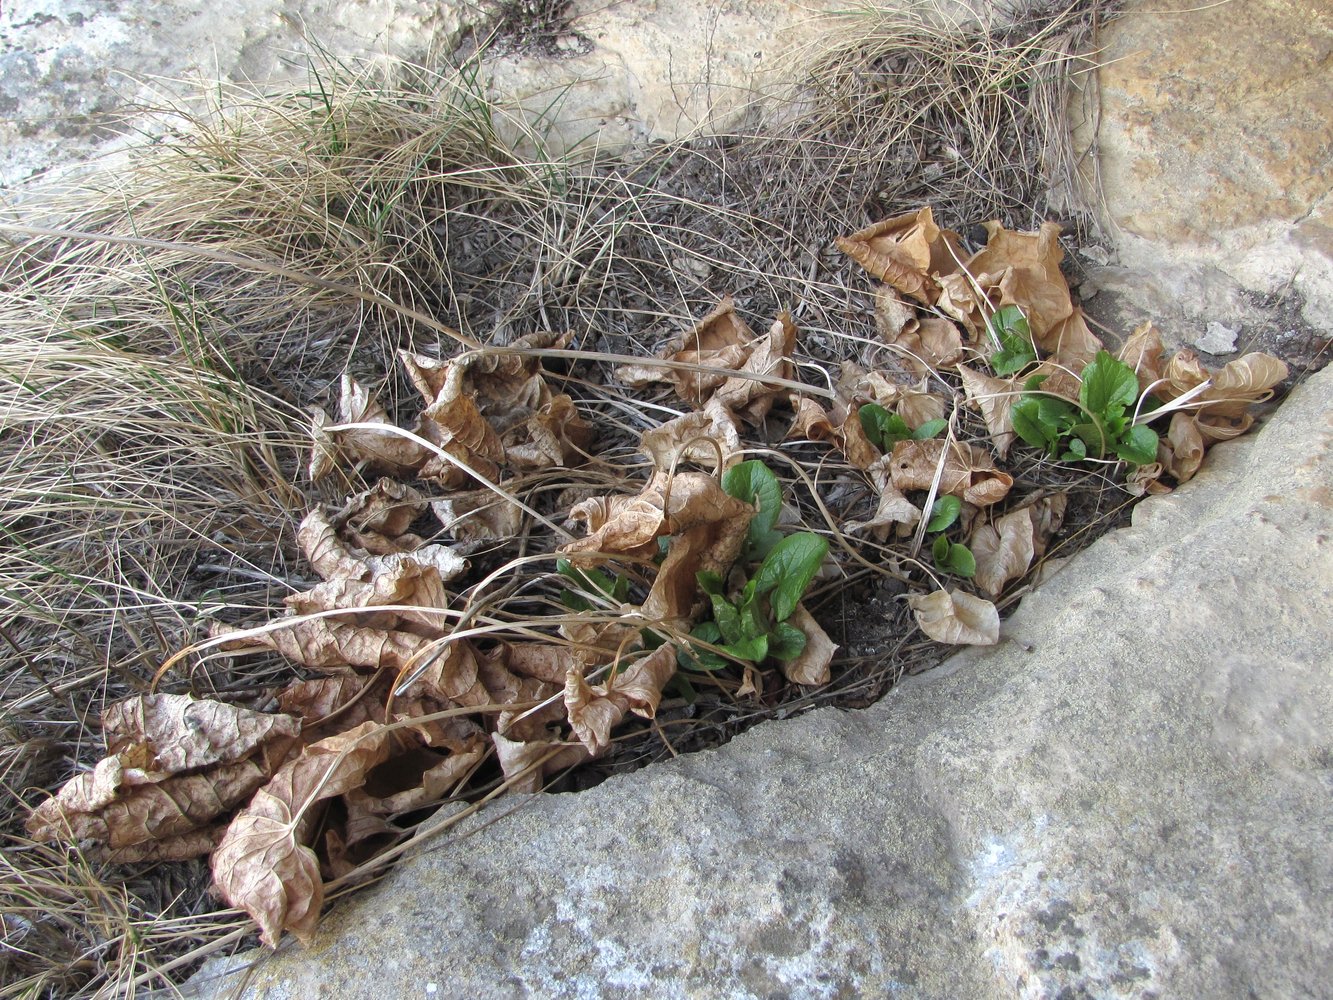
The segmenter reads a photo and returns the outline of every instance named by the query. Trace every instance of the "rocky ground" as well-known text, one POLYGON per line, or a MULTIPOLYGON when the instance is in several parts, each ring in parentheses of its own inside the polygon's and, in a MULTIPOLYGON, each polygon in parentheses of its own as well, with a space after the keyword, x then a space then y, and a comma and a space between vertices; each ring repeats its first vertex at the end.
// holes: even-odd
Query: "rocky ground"
MULTIPOLYGON (((262 962, 248 981, 251 996, 702 997, 1317 996, 1328 966, 1333 885, 1330 800, 1330 536, 1332 379, 1308 374, 1325 360, 1333 308, 1328 101, 1333 19, 1283 0, 1209 6, 1134 0, 1098 41, 1100 64, 1069 111, 1087 174, 1101 180, 1102 239, 1080 256, 1079 290, 1093 314, 1120 331, 1153 317, 1177 345, 1207 339, 1214 365, 1253 348, 1287 357, 1299 386, 1259 434, 1217 447, 1195 482, 1137 507, 1133 527, 1105 537, 1024 600, 997 649, 962 653, 863 711, 822 710, 757 728, 723 747, 567 795, 516 800, 334 909, 311 952, 290 949, 262 962)), ((0 163, 6 183, 119 145, 107 135, 149 93, 175 93, 170 83, 140 84, 143 73, 278 81, 304 67, 299 53, 315 33, 337 52, 421 57, 456 40, 474 15, 466 5, 379 2, 279 4, 256 0, 221 24, 205 4, 113 5, 74 2, 9 5, 0 17, 0 163)), ((494 87, 530 96, 533 111, 560 104, 557 144, 601 130, 608 143, 679 134, 714 119, 737 122, 757 93, 782 83, 773 55, 817 38, 798 5, 751 0, 704 19, 685 4, 510 4, 474 23, 512 38, 487 64, 494 87)), ((208 968, 196 981, 197 995, 227 995, 254 954, 208 968)))

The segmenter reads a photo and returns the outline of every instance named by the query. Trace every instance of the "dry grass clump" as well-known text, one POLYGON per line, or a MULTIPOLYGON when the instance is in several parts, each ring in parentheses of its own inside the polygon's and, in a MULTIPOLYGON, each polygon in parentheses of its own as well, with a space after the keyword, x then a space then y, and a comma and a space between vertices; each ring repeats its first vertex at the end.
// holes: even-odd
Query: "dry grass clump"
MULTIPOLYGON (((118 869, 20 838, 27 807, 102 754, 95 720, 106 702, 147 690, 161 662, 199 636, 203 620, 258 621, 311 579, 294 551, 292 529, 309 504, 342 497, 353 481, 314 488, 301 473, 309 446, 307 406, 331 404, 344 371, 377 385, 393 414, 410 394, 392 362, 399 347, 439 356, 540 331, 572 331, 585 359, 566 387, 627 458, 638 433, 676 413, 668 402, 633 397, 607 383, 612 361, 649 352, 728 292, 748 315, 767 317, 791 307, 802 330, 800 365, 807 381, 832 380, 836 361, 863 359, 872 332, 870 292, 830 250, 833 236, 926 201, 954 228, 996 217, 1017 228, 1039 222, 1067 172, 1060 119, 1069 58, 1099 12, 1097 3, 1070 3, 998 33, 867 12, 847 40, 812 58, 812 82, 765 127, 613 159, 523 160, 497 138, 504 111, 480 94, 472 66, 393 87, 337 73, 314 74, 306 92, 261 98, 233 95, 211 113, 182 117, 181 128, 119 175, 98 177, 0 230, 0 542, 1 816, 7 840, 0 855, 0 996, 117 996, 179 980, 204 953, 243 939, 249 925, 233 911, 212 912, 203 864, 118 869)), ((169 680, 172 689, 260 702, 289 668, 274 659, 219 660, 169 680)), ((833 528, 820 494, 855 488, 848 469, 788 448, 769 455, 821 526, 833 528)), ((660 731, 626 747, 617 767, 717 741, 765 716, 733 705, 666 739, 660 731)), ((881 691, 919 649, 903 640, 866 642, 841 694, 864 700, 881 691)), ((527 482, 527 495, 548 511, 561 488, 604 486, 611 471, 527 482)), ((1087 518, 1121 502, 1094 488, 1087 518)), ((815 702, 805 694, 776 710, 785 715, 815 702)))

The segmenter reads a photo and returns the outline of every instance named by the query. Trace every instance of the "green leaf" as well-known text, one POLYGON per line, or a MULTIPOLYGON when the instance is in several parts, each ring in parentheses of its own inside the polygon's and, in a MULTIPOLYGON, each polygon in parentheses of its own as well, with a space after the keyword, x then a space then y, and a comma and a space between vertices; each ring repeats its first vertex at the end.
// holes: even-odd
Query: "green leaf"
MULTIPOLYGON (((607 574, 597 569, 576 569, 567 559, 558 559, 556 566, 559 573, 569 579, 585 594, 595 595, 599 592, 615 602, 623 602, 628 595, 630 583, 629 579, 607 574)), ((560 599, 565 605, 573 610, 591 610, 592 604, 586 597, 572 589, 566 588, 561 591, 560 599)))
POLYGON ((999 350, 990 359, 991 367, 999 377, 1007 377, 1016 374, 1037 360, 1028 322, 1016 306, 1010 305, 997 310, 988 321, 988 326, 995 341, 1000 345, 999 350))
POLYGON ((858 414, 862 428, 869 440, 883 452, 888 453, 897 442, 909 439, 913 433, 902 417, 895 413, 890 412, 878 404, 870 403, 860 407, 858 414))
POLYGON ((969 549, 964 544, 950 542, 945 536, 939 535, 932 547, 932 554, 937 567, 958 576, 970 578, 975 574, 976 568, 975 558, 969 549))
POLYGON ((932 556, 936 565, 942 567, 947 559, 950 546, 950 543, 946 536, 940 535, 936 537, 932 546, 932 556))
POLYGON ((1058 429, 1043 420, 1038 397, 1026 396, 1013 405, 1010 412, 1013 428, 1020 438, 1030 445, 1045 450, 1053 450, 1055 443, 1058 439, 1058 429))
POLYGON ((769 644, 767 635, 761 635, 736 642, 728 643, 720 647, 730 655, 737 659, 757 663, 761 662, 768 656, 769 644))
POLYGON ((766 618, 761 608, 755 580, 749 580, 745 586, 738 605, 740 626, 740 633, 743 639, 753 639, 767 634, 769 630, 766 618))
POLYGON ((948 555, 946 568, 956 575, 967 578, 974 577, 976 570, 976 564, 974 555, 967 546, 960 543, 952 543, 948 555))
POLYGON ((828 552, 828 540, 809 532, 801 532, 785 537, 765 558, 753 580, 760 595, 774 591, 770 600, 775 620, 781 622, 790 617, 828 552))
POLYGON ((718 573, 711 571, 701 571, 696 574, 696 581, 704 592, 711 596, 724 594, 724 581, 718 573))
POLYGON ((1087 458, 1087 450, 1086 446, 1082 440, 1076 437, 1069 440, 1067 450, 1061 457, 1063 461, 1081 461, 1087 458))
POLYGON ((957 496, 947 495, 938 498, 932 506, 931 513, 926 530, 932 533, 945 531, 957 520, 961 512, 962 502, 957 496))
POLYGON ((911 440, 926 440, 934 437, 948 426, 946 419, 938 418, 924 423, 911 433, 911 440))
POLYGON ((747 534, 747 552, 750 559, 761 558, 778 542, 774 531, 781 509, 781 486, 775 474, 760 460, 749 460, 727 469, 722 478, 722 487, 728 494, 749 504, 757 504, 758 511, 751 519, 747 534))
POLYGON ((712 594, 711 599, 714 621, 720 630, 721 637, 730 643, 739 641, 745 637, 742 631, 739 610, 724 596, 720 594, 712 594))
POLYGON ((701 622, 692 629, 691 636, 708 643, 717 644, 722 638, 722 634, 716 622, 711 620, 701 622))
POLYGON ((779 660, 787 661, 795 658, 803 652, 807 642, 807 638, 804 632, 786 622, 780 622, 769 636, 769 655, 779 660))
POLYGON ((1117 456, 1123 460, 1138 465, 1151 464, 1156 458, 1158 443, 1158 434, 1146 426, 1136 426, 1131 428, 1126 436, 1116 447, 1117 456))
POLYGON ((1083 369, 1080 393, 1080 405, 1091 415, 1108 415, 1116 405, 1122 408, 1132 407, 1137 398, 1139 389, 1137 376, 1130 367, 1103 350, 1083 369))

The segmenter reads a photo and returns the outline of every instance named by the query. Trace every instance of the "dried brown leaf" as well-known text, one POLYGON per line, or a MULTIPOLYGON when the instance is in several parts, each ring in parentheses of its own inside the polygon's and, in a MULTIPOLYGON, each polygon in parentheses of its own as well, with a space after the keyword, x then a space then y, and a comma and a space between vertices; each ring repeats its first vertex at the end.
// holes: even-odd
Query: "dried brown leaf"
POLYGON ((1074 310, 1067 285, 1059 268, 1064 252, 1059 242, 1060 226, 1046 221, 1037 233, 1009 231, 996 221, 984 223, 989 235, 987 246, 968 260, 966 267, 984 288, 998 288, 999 305, 1017 305, 1027 318, 1034 337, 1039 342, 1074 310))
POLYGON ((939 590, 927 595, 909 595, 908 602, 919 626, 926 635, 935 641, 948 644, 995 645, 999 638, 999 618, 997 610, 991 602, 962 591, 939 590))
POLYGON ((831 678, 830 664, 837 647, 802 604, 798 604, 787 622, 806 635, 806 646, 800 655, 789 661, 779 661, 779 669, 787 680, 793 683, 810 686, 827 684, 831 678))
POLYGON ((931 208, 925 208, 876 223, 846 237, 838 237, 835 241, 838 249, 862 266, 867 272, 898 290, 926 304, 932 304, 937 294, 937 282, 930 275, 951 273, 957 269, 957 236, 951 232, 939 229, 934 223, 931 208))
POLYGON ((1006 496, 1013 483, 1012 477, 998 470, 988 455, 979 449, 961 442, 932 439, 923 441, 904 441, 896 443, 892 452, 891 482, 900 491, 929 490, 935 478, 941 455, 947 449, 938 491, 939 495, 950 494, 978 507, 984 507, 997 502, 1006 496))
POLYGON ((997 455, 1003 459, 1016 438, 1012 423, 1011 411, 1014 403, 1021 395, 1022 389, 1014 380, 997 378, 976 371, 961 363, 957 368, 968 401, 976 405, 983 417, 997 455))
POLYGON ((293 717, 251 711, 221 702, 184 695, 158 694, 136 696, 109 706, 103 715, 104 736, 109 754, 120 755, 123 764, 166 775, 233 762, 249 757, 265 744, 277 741, 288 743, 300 736, 300 724, 293 717))
POLYGON ((970 539, 970 547, 976 562, 975 583, 990 596, 998 597, 1008 583, 1023 576, 1030 566, 1035 554, 1035 528, 1031 514, 1026 507, 1008 513, 992 523, 979 524, 970 539))
POLYGON ((739 461, 741 449, 736 419, 713 395, 702 410, 684 414, 642 434, 639 450, 649 457, 658 471, 668 471, 681 462, 690 462, 708 467, 725 469, 739 461))
POLYGON ((598 755, 610 744, 610 732, 623 718, 627 710, 649 719, 654 717, 663 687, 676 672, 676 651, 674 645, 667 643, 617 673, 608 684, 592 686, 585 681, 581 671, 572 671, 568 677, 565 690, 565 703, 570 723, 577 737, 594 757, 598 755))
MULTIPOLYGON (((1166 458, 1164 463, 1166 471, 1176 479, 1178 484, 1186 482, 1193 477, 1202 463, 1206 446, 1196 418, 1193 414, 1182 411, 1173 414, 1164 445, 1166 458)), ((1164 450, 1159 448, 1159 455, 1164 450)))
POLYGON ((27 831, 35 840, 93 841, 113 851, 145 843, 180 836, 201 828, 246 799, 271 776, 265 766, 277 760, 261 754, 238 762, 214 765, 205 772, 167 777, 124 766, 117 755, 102 759, 91 772, 81 773, 66 783, 57 796, 40 804, 28 820, 27 831))
POLYGON ((880 494, 875 515, 868 521, 846 523, 845 530, 851 534, 869 534, 883 542, 896 527, 908 530, 920 520, 921 511, 904 496, 892 483, 892 455, 885 455, 875 462, 865 471, 880 494))
MULTIPOLYGON (((784 311, 771 326, 766 336, 754 345, 740 370, 754 376, 769 376, 791 380, 795 372, 790 357, 795 345, 797 330, 789 313, 784 311)), ((727 379, 711 398, 752 425, 760 423, 768 412, 776 398, 789 396, 787 390, 773 387, 757 378, 738 376, 727 379)))
POLYGON ((1037 346, 1057 364, 1080 372, 1103 348, 1103 343, 1088 327, 1081 308, 1075 306, 1071 313, 1048 329, 1044 335, 1036 339, 1037 346))
POLYGON ((388 730, 370 721, 359 727, 307 746, 297 758, 282 767, 232 822, 211 860, 215 885, 228 903, 245 910, 260 925, 262 942, 274 949, 284 929, 308 945, 323 902, 323 888, 317 859, 308 844, 318 817, 318 804, 363 785, 368 772, 387 757, 393 746, 388 730))
POLYGON ((345 508, 346 522, 359 533, 373 533, 391 538, 405 534, 412 523, 426 510, 426 501, 420 493, 410 486, 383 476, 369 489, 350 498, 345 508))
POLYGON ((441 499, 431 501, 431 508, 451 537, 463 542, 473 543, 515 537, 522 531, 523 511, 515 502, 488 489, 449 493, 441 499))
POLYGON ((1141 392, 1146 391, 1162 376, 1162 357, 1164 350, 1160 333, 1151 321, 1145 321, 1132 332, 1118 354, 1118 359, 1133 369, 1138 377, 1141 392))
POLYGON ((551 741, 513 741, 498 733, 492 733, 492 738, 503 774, 511 782, 510 791, 517 793, 536 793, 542 790, 544 777, 556 772, 591 760, 591 755, 582 743, 569 744, 551 741))
POLYGON ((875 291, 875 320, 880 339, 884 342, 890 344, 896 343, 901 335, 917 322, 916 308, 904 301, 893 287, 888 285, 879 285, 875 291))

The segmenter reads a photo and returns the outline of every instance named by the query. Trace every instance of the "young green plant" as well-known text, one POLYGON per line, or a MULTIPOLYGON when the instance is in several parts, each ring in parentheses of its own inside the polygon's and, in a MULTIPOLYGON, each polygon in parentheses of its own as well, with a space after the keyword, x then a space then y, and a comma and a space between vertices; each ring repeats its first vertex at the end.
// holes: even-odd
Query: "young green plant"
POLYGON ((1139 383, 1132 368, 1102 350, 1083 370, 1078 405, 1038 390, 1045 376, 1035 376, 1025 386, 1027 392, 1011 409, 1013 429, 1024 441, 1066 461, 1079 461, 1090 458, 1102 459, 1111 454, 1136 466, 1155 461, 1159 435, 1144 424, 1135 422, 1139 414, 1156 408, 1155 401, 1148 397, 1139 404, 1137 411, 1131 409, 1139 402, 1139 383))
POLYGON ((733 467, 723 476, 723 488, 731 495, 759 507, 750 522, 742 560, 747 568, 758 560, 758 567, 733 596, 728 592, 726 579, 716 572, 699 572, 696 579, 711 603, 712 617, 696 625, 691 636, 718 649, 723 655, 696 646, 680 655, 681 666, 690 670, 715 670, 725 666, 729 658, 757 664, 769 658, 787 661, 798 657, 806 647, 806 634, 788 622, 829 551, 827 540, 809 531, 783 536, 775 527, 781 506, 781 487, 772 471, 760 461, 750 460, 733 467))

